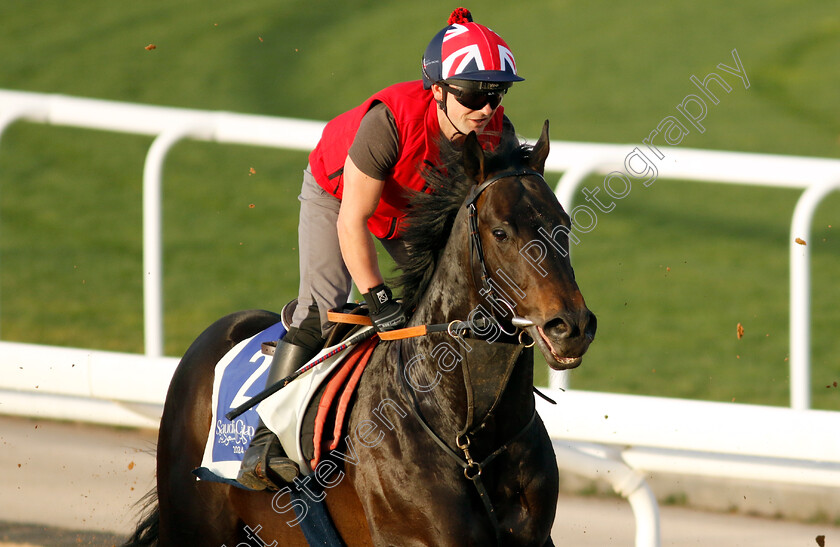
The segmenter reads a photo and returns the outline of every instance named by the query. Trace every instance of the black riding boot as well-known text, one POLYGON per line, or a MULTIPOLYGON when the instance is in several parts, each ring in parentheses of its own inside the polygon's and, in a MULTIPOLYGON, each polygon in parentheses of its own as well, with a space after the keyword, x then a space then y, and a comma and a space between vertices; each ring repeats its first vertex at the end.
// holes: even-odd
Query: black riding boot
MULTIPOLYGON (((237 481, 252 490, 262 490, 266 488, 278 490, 277 482, 291 483, 299 473, 299 465, 287 457, 276 435, 261 420, 243 457, 237 481)), ((288 376, 305 364, 314 354, 312 350, 282 340, 278 342, 269 370, 266 387, 288 376)))

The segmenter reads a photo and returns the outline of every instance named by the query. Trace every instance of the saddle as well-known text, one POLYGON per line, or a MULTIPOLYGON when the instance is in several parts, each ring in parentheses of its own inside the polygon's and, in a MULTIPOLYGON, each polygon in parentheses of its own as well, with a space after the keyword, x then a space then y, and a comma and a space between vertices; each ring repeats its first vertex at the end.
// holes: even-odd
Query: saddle
MULTIPOLYGON (((366 366, 380 338, 374 336, 345 351, 349 353, 320 383, 314 390, 300 420, 299 433, 300 451, 311 469, 315 469, 324 454, 338 447, 343 437, 343 432, 356 389, 366 366)), ((368 316, 368 309, 362 305, 347 303, 340 309, 335 311, 345 316, 358 316, 360 324, 337 323, 330 333, 325 343, 325 348, 339 345, 365 328, 363 318, 368 316)), ((284 327, 288 330, 297 302, 296 298, 282 309, 281 314, 284 327)), ((267 355, 273 355, 276 342, 263 342, 262 351, 267 355)), ((281 441, 289 442, 288 438, 281 438, 281 441)), ((284 446, 288 453, 294 453, 289 451, 289 447, 284 446)))
MULTIPOLYGON (((231 421, 224 415, 231 409, 259 394, 265 384, 268 367, 278 339, 284 337, 294 304, 285 307, 281 313, 282 321, 237 344, 216 365, 211 405, 213 426, 209 431, 201 466, 192 472, 199 478, 239 486, 236 480, 242 457, 251 440, 260 417, 280 438, 288 455, 298 462, 304 475, 317 465, 321 455, 336 445, 353 399, 353 394, 378 339, 376 335, 334 355, 262 402, 258 409, 252 408, 231 421)), ((328 341, 329 348, 339 344, 365 327, 341 324, 334 328, 328 341)), ((366 312, 365 307, 343 307, 342 312, 362 317, 366 312)))

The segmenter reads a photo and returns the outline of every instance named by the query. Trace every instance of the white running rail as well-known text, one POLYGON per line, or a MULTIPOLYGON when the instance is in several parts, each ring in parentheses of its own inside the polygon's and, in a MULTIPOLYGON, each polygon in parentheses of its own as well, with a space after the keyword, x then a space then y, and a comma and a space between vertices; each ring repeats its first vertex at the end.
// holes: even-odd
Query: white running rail
MULTIPOLYGON (((827 432, 840 432, 840 412, 810 411, 810 259, 808 246, 795 243, 797 237, 809 242, 813 213, 826 195, 840 188, 840 160, 667 148, 656 166, 660 178, 804 189, 794 212, 790 238, 790 352, 792 409, 549 389, 558 406, 552 406, 538 399, 538 409, 554 442, 559 466, 584 476, 606 480, 630 502, 637 520, 636 546, 660 545, 658 510, 655 498, 644 480, 644 471, 664 471, 840 487, 840 437, 827 432)), ((189 139, 309 151, 316 143, 325 124, 313 121, 133 104, 36 93, 0 90, 0 145, 6 127, 20 121, 156 136, 146 157, 143 178, 144 330, 145 355, 0 342, 0 413, 138 427, 157 427, 166 393, 177 359, 163 356, 163 334, 161 190, 166 156, 174 144, 189 139)), ((564 173, 557 187, 558 200, 572 213, 574 198, 586 176, 625 170, 638 185, 641 181, 630 162, 636 146, 553 141, 545 170, 564 173)), ((554 388, 566 381, 552 376, 554 388)))
MULTIPOLYGON (((657 168, 659 178, 780 188, 804 189, 794 210, 789 239, 790 281, 789 343, 790 347, 790 406, 796 409, 810 409, 811 285, 809 245, 797 244, 797 240, 809 242, 815 211, 823 199, 832 192, 840 189, 840 160, 761 154, 685 149, 666 149, 662 161, 653 160, 656 156, 645 147, 642 151, 657 168)), ((631 173, 639 173, 629 165, 629 159, 638 148, 632 146, 560 143, 560 153, 575 160, 573 165, 554 164, 551 160, 558 147, 552 142, 552 154, 546 167, 564 171, 555 193, 568 212, 574 211, 574 199, 587 176, 594 174, 606 175, 618 171, 639 185, 645 176, 635 177, 631 173)), ((568 375, 563 373, 554 373, 551 379, 552 387, 568 387, 568 375)))
MULTIPOLYGON (((157 136, 146 157, 143 179, 144 303, 144 334, 146 355, 159 358, 163 353, 163 332, 161 194, 164 162, 170 149, 180 140, 189 139, 310 151, 317 142, 324 124, 320 122, 271 117, 143 105, 35 93, 0 90, 0 139, 7 126, 17 120, 157 136)), ((759 154, 668 148, 655 163, 660 178, 805 189, 794 211, 790 239, 790 334, 791 408, 810 408, 810 254, 808 246, 796 244, 796 239, 809 240, 814 212, 824 197, 840 187, 840 160, 759 154)), ((575 196, 586 176, 595 173, 632 172, 631 159, 636 146, 552 141, 546 170, 564 173, 557 187, 558 199, 571 213, 575 196)), ((552 386, 568 385, 562 376, 552 376, 552 386)), ((647 148, 647 156, 655 157, 647 148)))

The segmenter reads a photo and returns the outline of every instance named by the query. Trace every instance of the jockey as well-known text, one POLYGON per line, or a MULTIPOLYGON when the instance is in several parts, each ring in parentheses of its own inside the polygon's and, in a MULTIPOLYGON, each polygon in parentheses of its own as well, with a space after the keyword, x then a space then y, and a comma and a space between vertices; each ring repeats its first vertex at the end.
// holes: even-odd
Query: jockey
MULTIPOLYGON (((446 26, 430 41, 422 60, 422 80, 391 85, 328 123, 316 148, 311 152, 303 178, 299 227, 300 281, 298 301, 288 333, 278 343, 266 384, 271 385, 296 371, 319 351, 332 324, 327 319, 327 311, 342 306, 348 299, 353 281, 362 291, 375 329, 380 332, 403 327, 407 314, 386 285, 378 265, 373 236, 377 237, 399 266, 407 255, 401 236, 408 198, 406 188, 424 192, 423 168, 437 164, 437 143, 442 137, 458 143, 474 130, 483 146, 490 149, 498 143, 503 132, 514 132, 499 103, 514 82, 520 81, 512 53, 500 35, 473 21, 469 11, 460 7, 453 12, 446 26)), ((261 421, 243 458, 237 481, 252 489, 278 489, 278 484, 291 482, 300 473, 296 462, 286 458, 278 439, 261 421)))

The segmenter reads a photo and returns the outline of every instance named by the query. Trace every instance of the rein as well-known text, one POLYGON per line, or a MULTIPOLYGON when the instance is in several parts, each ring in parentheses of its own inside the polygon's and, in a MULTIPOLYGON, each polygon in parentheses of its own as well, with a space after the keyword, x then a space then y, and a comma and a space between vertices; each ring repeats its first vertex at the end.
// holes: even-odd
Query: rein
MULTIPOLYGON (((445 332, 453 337, 468 335, 474 338, 481 338, 474 333, 486 331, 492 323, 489 319, 482 317, 475 320, 468 320, 464 321, 456 320, 447 323, 427 324, 381 332, 377 333, 381 340, 392 341, 424 336, 433 333, 445 332)), ((328 320, 332 322, 368 326, 372 326, 372 321, 368 316, 343 313, 330 310, 328 314, 328 320)), ((527 344, 522 343, 521 336, 517 339, 518 344, 530 348, 535 343, 527 344)))

